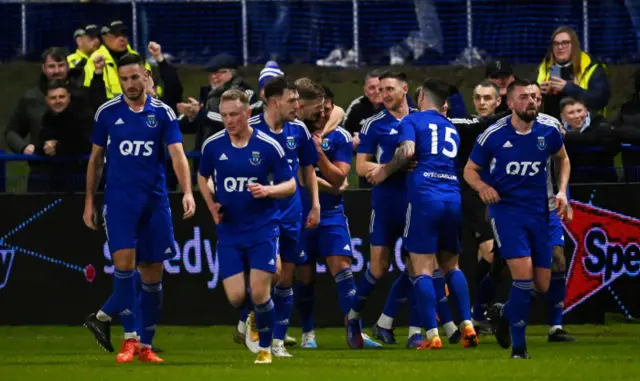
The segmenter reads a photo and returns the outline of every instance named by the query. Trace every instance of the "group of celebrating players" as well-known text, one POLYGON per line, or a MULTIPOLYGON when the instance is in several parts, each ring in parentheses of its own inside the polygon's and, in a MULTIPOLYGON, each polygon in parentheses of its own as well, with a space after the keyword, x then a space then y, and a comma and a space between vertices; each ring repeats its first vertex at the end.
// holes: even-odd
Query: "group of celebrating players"
MULTIPOLYGON (((305 77, 294 81, 284 76, 273 77, 263 88, 264 108, 254 116, 245 91, 230 88, 222 95, 219 109, 225 128, 204 141, 198 172, 198 186, 216 225, 218 265, 226 296, 241 315, 234 337, 258 355, 254 363, 272 363, 272 357, 291 357, 285 346, 296 341, 286 335, 293 306, 293 282, 295 274, 303 334, 301 348, 316 348, 313 318, 314 269, 317 260, 325 261, 337 285, 339 306, 345 318, 346 342, 352 350, 382 346, 362 332, 361 315, 367 298, 389 267, 390 248, 402 237, 407 269, 395 280, 385 312, 374 328, 373 335, 385 343, 395 343, 392 321, 400 300, 410 299, 410 326, 408 347, 420 349, 443 348, 437 325, 441 323, 451 343, 461 342, 465 348, 478 346, 466 277, 458 267, 462 218, 461 187, 456 163, 460 141, 459 129, 445 117, 450 86, 439 79, 426 79, 415 96, 419 111, 407 105, 408 82, 405 74, 389 71, 380 75, 380 91, 386 108, 364 122, 356 155, 356 172, 373 184, 370 229, 371 256, 368 271, 357 283, 351 271, 352 250, 343 197, 353 156, 353 137, 343 128, 327 131, 325 125, 334 103, 329 91, 305 77), (461 318, 458 327, 452 320, 444 284, 461 318)), ((104 349, 112 352, 110 320, 119 314, 126 335, 116 362, 163 362, 151 344, 161 315, 163 260, 174 257, 174 238, 165 177, 167 149, 183 193, 184 219, 196 213, 190 174, 176 115, 168 106, 144 92, 148 76, 141 57, 127 54, 118 63, 118 74, 124 93, 103 104, 97 111, 92 136, 93 146, 87 172, 87 193, 83 219, 87 226, 97 231, 98 225, 94 198, 103 168, 107 167, 103 214, 106 233, 115 268, 112 295, 97 313, 89 315, 84 322, 104 349)), ((512 358, 529 358, 525 338, 532 290, 544 294, 550 286, 552 258, 551 219, 557 220, 568 211, 566 192, 570 166, 556 119, 538 114, 538 87, 527 81, 517 80, 508 87, 507 100, 512 113, 489 126, 479 136, 463 172, 465 180, 488 206, 496 245, 514 278, 507 303, 497 304, 489 310, 499 344, 512 350, 512 358), (556 167, 558 192, 554 195, 551 181, 551 160, 556 167)))

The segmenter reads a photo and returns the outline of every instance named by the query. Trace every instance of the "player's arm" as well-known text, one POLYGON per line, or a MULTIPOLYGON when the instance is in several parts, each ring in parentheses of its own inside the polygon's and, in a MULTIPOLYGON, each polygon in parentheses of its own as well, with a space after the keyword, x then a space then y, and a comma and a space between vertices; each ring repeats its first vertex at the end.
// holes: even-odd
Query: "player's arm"
POLYGON ((564 215, 568 207, 567 188, 571 170, 570 161, 565 148, 563 144, 560 149, 554 154, 552 156, 556 170, 558 174, 557 178, 558 192, 555 198, 556 207, 559 215, 564 215))
POLYGON ((396 172, 407 167, 407 166, 415 154, 415 148, 416 134, 415 123, 411 117, 406 117, 398 126, 399 133, 398 141, 400 142, 391 161, 384 165, 367 173, 366 177, 369 182, 377 185, 396 172))
POLYGON ((102 174, 104 167, 104 147, 94 144, 93 143, 87 169, 85 204, 83 219, 86 225, 93 230, 97 230, 97 217, 95 207, 95 195, 102 176, 102 174))
POLYGON ((498 202, 500 198, 497 192, 488 184, 482 180, 480 174, 483 168, 477 164, 470 158, 465 166, 463 174, 464 180, 475 190, 479 193, 481 199, 487 204, 493 204, 498 202))
POLYGON ((308 214, 306 218, 306 222, 305 227, 309 228, 313 228, 317 227, 320 221, 320 212, 319 189, 314 166, 312 165, 307 165, 302 167, 302 171, 305 182, 305 187, 310 194, 311 204, 311 209, 308 214))
POLYGON ((195 213, 195 202, 193 197, 190 168, 181 142, 177 142, 172 144, 168 145, 168 150, 171 157, 173 168, 184 194, 183 199, 184 214, 182 218, 191 218, 195 213))
POLYGON ((273 146, 274 148, 271 152, 269 172, 273 174, 273 185, 265 185, 254 183, 248 185, 248 189, 254 198, 264 198, 269 197, 275 199, 282 199, 293 195, 296 191, 296 183, 289 165, 285 156, 283 148, 276 142, 273 146))
POLYGON ((357 148, 356 163, 356 172, 359 177, 364 177, 372 170, 379 167, 381 165, 372 161, 377 150, 378 142, 378 138, 373 126, 371 126, 372 121, 366 121, 358 136, 360 141, 357 148))
POLYGON ((334 105, 334 106, 331 112, 323 130, 322 135, 324 137, 330 133, 337 129, 344 119, 345 115, 345 111, 340 106, 334 105))

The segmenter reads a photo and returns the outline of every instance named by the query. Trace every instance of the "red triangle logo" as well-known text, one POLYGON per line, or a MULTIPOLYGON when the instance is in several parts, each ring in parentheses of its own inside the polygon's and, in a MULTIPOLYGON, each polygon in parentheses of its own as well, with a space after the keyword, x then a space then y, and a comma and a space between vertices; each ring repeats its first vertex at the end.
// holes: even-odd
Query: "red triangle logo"
POLYGON ((574 244, 574 250, 568 270, 564 314, 582 303, 622 275, 627 274, 635 276, 640 272, 640 220, 590 205, 571 201, 574 212, 573 221, 565 227, 574 244))

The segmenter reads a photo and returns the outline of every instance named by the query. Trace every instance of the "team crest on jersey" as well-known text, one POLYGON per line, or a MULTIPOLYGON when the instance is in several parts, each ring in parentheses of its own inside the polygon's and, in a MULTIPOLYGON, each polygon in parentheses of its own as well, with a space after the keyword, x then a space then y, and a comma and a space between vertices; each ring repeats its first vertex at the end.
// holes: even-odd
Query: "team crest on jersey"
POLYGON ((546 146, 546 141, 544 137, 543 136, 539 136, 541 137, 538 137, 537 144, 538 149, 543 150, 545 150, 546 146))
POLYGON ((262 159, 260 155, 260 152, 256 151, 252 151, 251 157, 249 159, 251 164, 255 166, 259 165, 261 163, 262 159))
POLYGON ((326 139, 323 139, 321 144, 321 148, 325 151, 330 149, 330 146, 329 139, 325 138, 326 139))
POLYGON ((286 144, 289 149, 295 149, 297 145, 295 138, 296 137, 290 136, 288 136, 287 139, 286 144))
POLYGON ((153 114, 149 114, 147 117, 147 121, 146 123, 149 128, 153 128, 157 127, 158 123, 158 121, 155 115, 153 114))

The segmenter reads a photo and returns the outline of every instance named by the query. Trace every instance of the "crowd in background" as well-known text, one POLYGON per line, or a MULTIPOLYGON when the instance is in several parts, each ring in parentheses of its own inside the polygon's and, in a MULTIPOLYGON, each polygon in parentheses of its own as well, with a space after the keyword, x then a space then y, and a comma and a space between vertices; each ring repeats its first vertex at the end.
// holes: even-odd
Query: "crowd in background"
MULTIPOLYGON (((42 72, 36 86, 25 91, 4 130, 8 148, 15 153, 46 157, 51 160, 29 160, 30 171, 28 185, 28 192, 84 191, 84 156, 91 151, 90 137, 94 112, 102 103, 122 93, 118 77, 117 62, 126 53, 141 54, 130 47, 128 36, 130 31, 123 22, 116 20, 104 26, 86 25, 74 31, 77 49, 72 55, 60 47, 49 48, 42 55, 42 72)), ((538 83, 542 94, 543 112, 559 119, 572 165, 572 182, 640 181, 637 171, 632 169, 640 166, 640 151, 624 149, 626 144, 640 145, 640 75, 635 76, 635 92, 614 116, 606 110, 611 93, 606 66, 582 50, 577 34, 569 27, 560 27, 551 36, 547 54, 531 78, 538 83), (629 170, 619 173, 614 169, 620 153, 622 165, 629 170)), ((197 151, 204 140, 224 127, 218 109, 221 93, 230 88, 241 88, 250 96, 253 112, 261 112, 263 99, 262 88, 268 79, 284 74, 276 62, 270 60, 261 72, 257 89, 252 89, 241 76, 237 58, 227 54, 216 55, 205 68, 208 73, 198 94, 185 94, 176 67, 166 60, 160 44, 151 42, 143 54, 149 58, 146 67, 152 74, 147 87, 147 93, 164 101, 180 115, 180 124, 183 134, 195 134, 195 146, 185 149, 197 151)), ((516 79, 512 66, 506 60, 494 59, 486 66, 486 79, 473 89, 473 117, 484 118, 507 113, 506 87, 516 79)), ((364 121, 384 107, 378 86, 380 71, 374 70, 366 75, 363 82, 363 94, 348 105, 346 112, 338 106, 331 112, 329 125, 342 124, 354 137, 354 150, 358 144, 358 133, 364 121)), ((448 117, 453 118, 468 117, 462 94, 452 85, 450 92, 448 117)), ((367 183, 361 179, 360 186, 367 187, 367 183)))

